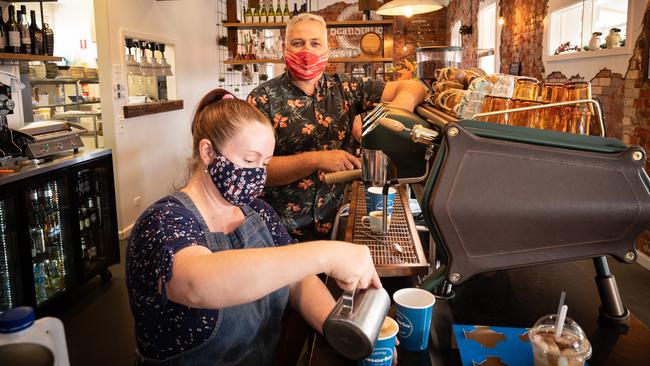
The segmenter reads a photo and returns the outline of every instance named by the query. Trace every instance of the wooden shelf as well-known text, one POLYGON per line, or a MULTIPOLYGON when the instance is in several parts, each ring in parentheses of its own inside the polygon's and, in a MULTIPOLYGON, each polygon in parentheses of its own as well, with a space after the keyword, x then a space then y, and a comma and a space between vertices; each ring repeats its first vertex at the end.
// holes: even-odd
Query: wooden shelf
MULTIPOLYGON (((354 58, 330 58, 329 61, 331 63, 365 63, 386 62, 390 62, 394 61, 390 58, 380 57, 358 57, 354 58)), ((267 63, 280 64, 284 63, 284 61, 279 59, 257 59, 255 60, 229 60, 223 61, 226 65, 249 64, 263 64, 267 63)))
POLYGON ((3 53, 0 53, 0 60, 6 60, 29 61, 62 61, 63 57, 39 55, 23 54, 3 53))
POLYGON ((125 105, 123 108, 124 112, 124 117, 129 118, 158 113, 166 112, 176 110, 183 109, 184 105, 183 100, 173 100, 171 101, 167 101, 155 102, 139 104, 125 105))
POLYGON ((99 80, 95 79, 55 79, 42 79, 30 79, 30 83, 33 85, 54 84, 54 85, 61 84, 75 84, 78 82, 84 84, 95 84, 99 83, 99 80))
MULTIPOLYGON (((389 25, 393 25, 393 20, 369 20, 367 21, 359 20, 357 21, 326 21, 327 27, 333 28, 350 27, 360 26, 364 27, 368 27, 389 25)), ((286 23, 261 23, 223 23, 222 25, 227 28, 250 29, 282 29, 286 27, 286 23)))

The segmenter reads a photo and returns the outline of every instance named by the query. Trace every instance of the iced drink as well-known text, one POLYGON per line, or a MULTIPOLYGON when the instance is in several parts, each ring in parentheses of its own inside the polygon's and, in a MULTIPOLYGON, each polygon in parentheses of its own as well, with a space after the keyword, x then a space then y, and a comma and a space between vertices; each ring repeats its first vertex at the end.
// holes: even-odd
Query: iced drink
POLYGON ((566 318, 562 332, 560 337, 555 338, 555 328, 556 314, 542 317, 528 333, 531 343, 535 366, 582 366, 591 355, 592 351, 591 344, 578 324, 569 318, 566 318))

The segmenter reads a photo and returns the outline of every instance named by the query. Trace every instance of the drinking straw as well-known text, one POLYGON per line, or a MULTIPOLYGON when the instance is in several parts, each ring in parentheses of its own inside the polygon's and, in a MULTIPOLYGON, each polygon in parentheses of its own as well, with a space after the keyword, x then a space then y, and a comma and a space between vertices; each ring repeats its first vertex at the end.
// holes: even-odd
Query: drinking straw
POLYGON ((559 302, 558 309, 556 314, 559 316, 562 306, 564 305, 566 293, 565 291, 562 291, 561 296, 559 302))
POLYGON ((555 337, 557 340, 561 336, 566 316, 568 308, 567 305, 562 305, 561 309, 558 315, 555 326, 555 337))

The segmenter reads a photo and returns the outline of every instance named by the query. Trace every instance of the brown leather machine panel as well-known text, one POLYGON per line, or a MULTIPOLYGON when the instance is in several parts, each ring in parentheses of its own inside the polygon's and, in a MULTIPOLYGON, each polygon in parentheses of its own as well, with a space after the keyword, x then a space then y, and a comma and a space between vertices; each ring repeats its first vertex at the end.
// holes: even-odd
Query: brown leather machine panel
POLYGON ((458 273, 461 277, 451 276, 452 282, 459 283, 477 273, 491 270, 609 255, 626 262, 634 260, 635 238, 650 225, 650 195, 643 180, 646 176, 643 167, 646 159, 634 160, 632 153, 642 151, 639 147, 630 147, 621 153, 608 154, 573 150, 478 137, 456 124, 459 132, 456 136, 446 136, 446 155, 428 203, 441 238, 450 256, 449 274, 458 273))

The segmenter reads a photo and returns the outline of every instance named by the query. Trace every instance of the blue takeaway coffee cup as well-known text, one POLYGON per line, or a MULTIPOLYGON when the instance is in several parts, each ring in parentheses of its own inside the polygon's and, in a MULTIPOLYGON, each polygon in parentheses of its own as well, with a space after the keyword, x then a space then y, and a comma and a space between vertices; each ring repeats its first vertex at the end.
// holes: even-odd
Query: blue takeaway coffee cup
POLYGON ((433 306, 435 302, 435 297, 429 292, 425 290, 414 288, 406 288, 394 292, 393 299, 396 304, 396 320, 399 326, 398 338, 400 342, 400 346, 406 350, 415 352, 423 350, 427 348, 433 306))
MULTIPOLYGON (((366 191, 366 198, 367 212, 378 211, 383 211, 383 195, 382 193, 383 187, 369 187, 366 191)), ((396 189, 390 186, 387 199, 388 213, 391 214, 393 209, 396 189)))
POLYGON ((385 317, 385 318, 379 333, 378 338, 375 342, 374 347, 371 354, 364 359, 358 361, 358 366, 391 366, 394 357, 396 336, 398 332, 398 325, 396 321, 389 317, 385 317))

